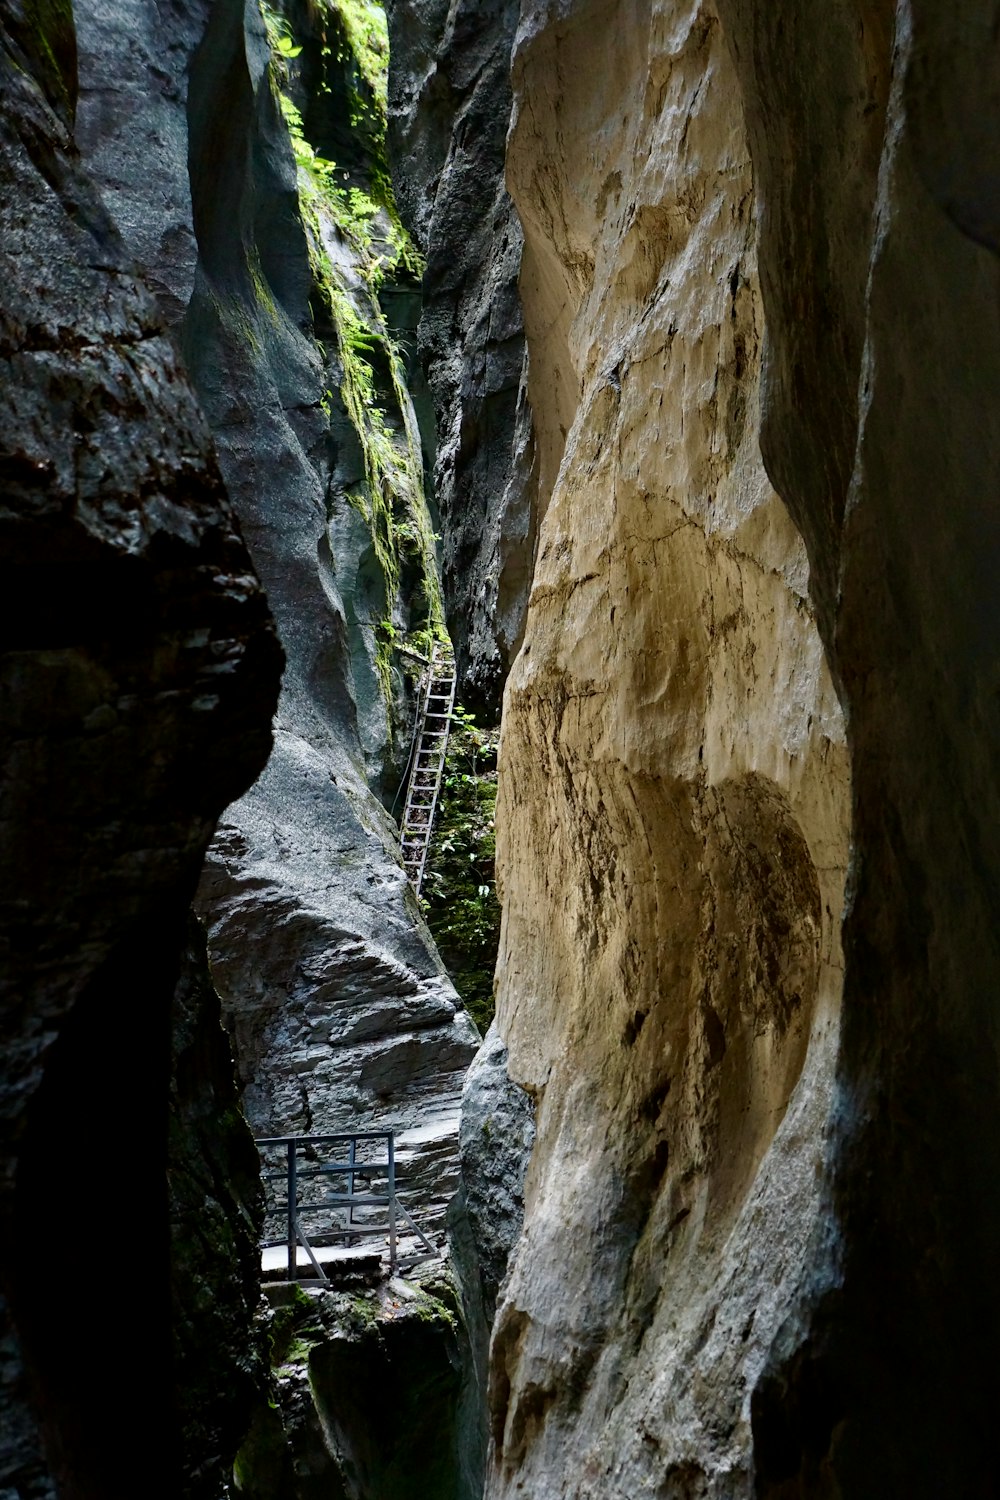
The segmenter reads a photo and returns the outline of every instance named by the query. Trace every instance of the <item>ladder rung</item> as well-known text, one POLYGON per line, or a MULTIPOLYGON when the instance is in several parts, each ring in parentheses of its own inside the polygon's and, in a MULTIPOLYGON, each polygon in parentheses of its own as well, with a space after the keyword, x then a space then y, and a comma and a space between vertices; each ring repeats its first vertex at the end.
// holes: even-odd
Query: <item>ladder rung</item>
POLYGON ((444 655, 437 644, 432 650, 430 666, 426 676, 424 696, 418 707, 417 743, 402 818, 400 841, 404 869, 418 891, 423 877, 440 792, 455 699, 455 668, 453 658, 444 655))

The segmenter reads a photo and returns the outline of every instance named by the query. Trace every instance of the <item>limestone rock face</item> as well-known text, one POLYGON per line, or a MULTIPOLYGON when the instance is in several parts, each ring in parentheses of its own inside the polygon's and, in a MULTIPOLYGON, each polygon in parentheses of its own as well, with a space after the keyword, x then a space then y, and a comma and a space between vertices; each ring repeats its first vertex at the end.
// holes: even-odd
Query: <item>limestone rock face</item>
POLYGON ((446 605, 458 654, 461 700, 495 714, 504 678, 521 638, 536 535, 536 471, 531 419, 526 400, 523 324, 517 287, 522 248, 521 229, 503 182, 504 149, 511 108, 510 57, 518 10, 513 0, 462 0, 448 7, 437 0, 390 0, 390 141, 400 206, 428 257, 417 343, 434 403, 437 438, 434 493, 442 524, 446 605))
POLYGON ((267 755, 281 657, 269 615, 221 481, 205 422, 159 312, 71 144, 76 85, 73 19, 62 6, 0 5, 0 193, 4 206, 0 346, 2 403, 0 779, 3 1051, 0 1279, 14 1329, 5 1339, 4 1398, 18 1408, 0 1419, 0 1488, 29 1495, 118 1496, 134 1493, 137 1466, 155 1452, 167 1488, 177 1487, 175 1412, 151 1400, 145 1380, 120 1378, 141 1317, 143 1359, 154 1371, 170 1367, 170 1333, 166 1135, 171 1003, 189 905, 216 817, 259 771, 267 755), (100 1295, 115 1250, 91 1225, 117 1225, 143 1249, 144 1298, 100 1295), (125 1157, 133 1169, 125 1215, 119 1173, 125 1157), (71 1256, 73 1275, 55 1274, 71 1256))
POLYGON ((842 982, 839 932, 847 858, 849 785, 844 728, 808 594, 809 570, 801 538, 764 472, 759 450, 762 312, 752 174, 736 76, 721 26, 709 5, 589 3, 524 7, 514 55, 515 106, 506 174, 526 235, 521 277, 543 516, 524 642, 507 684, 501 748, 497 862, 505 900, 496 1014, 511 1077, 535 1096, 538 1132, 525 1183, 525 1221, 501 1296, 490 1353, 491 1495, 632 1500, 639 1494, 728 1497, 752 1494, 750 1392, 790 1309, 819 1215, 842 982))
POLYGON ((450 1244, 468 1332, 468 1345, 462 1349, 467 1363, 459 1409, 460 1448, 468 1495, 482 1496, 489 1439, 487 1390, 489 1341, 500 1291, 523 1220, 523 1183, 535 1136, 533 1100, 508 1075, 507 1052, 494 1023, 466 1076, 462 1099, 460 1188, 450 1213, 450 1244))
POLYGON ((123 8, 80 0, 83 95, 80 130, 89 159, 107 180, 136 248, 165 286, 165 307, 183 311, 177 334, 218 447, 219 461, 276 618, 287 660, 271 758, 252 791, 229 809, 209 852, 197 902, 208 931, 212 970, 234 1040, 248 1117, 256 1133, 267 1135, 390 1125, 402 1133, 397 1157, 409 1201, 425 1209, 423 1226, 433 1228, 457 1182, 458 1109, 462 1078, 479 1040, 436 956, 399 862, 396 829, 370 786, 388 757, 386 709, 345 599, 360 589, 361 521, 342 496, 360 468, 357 438, 342 412, 329 417, 331 379, 314 336, 313 278, 299 206, 295 160, 271 75, 268 42, 258 8, 238 0, 147 15, 134 28, 123 8))
POLYGON ((538 1136, 526 1180, 524 1226, 502 1291, 490 1355, 493 1440, 487 1495, 548 1497, 929 1496, 993 1494, 1000 1089, 996 1065, 998 812, 995 780, 998 532, 992 506, 1000 470, 997 175, 998 99, 993 8, 977 1, 766 6, 753 0, 648 5, 584 0, 522 5, 506 176, 526 234, 521 278, 543 517, 525 640, 506 689, 498 827, 505 905, 497 1016, 511 1076, 536 1095, 538 1136), (851 872, 841 955, 841 904, 849 834, 851 872), (830 677, 846 709, 849 752, 830 677))

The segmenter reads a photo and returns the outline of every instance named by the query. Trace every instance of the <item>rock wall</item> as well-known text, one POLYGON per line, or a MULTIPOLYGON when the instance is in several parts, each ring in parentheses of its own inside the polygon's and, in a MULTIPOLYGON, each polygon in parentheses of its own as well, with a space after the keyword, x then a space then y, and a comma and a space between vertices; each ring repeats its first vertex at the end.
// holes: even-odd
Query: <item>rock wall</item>
POLYGON ((450 1208, 450 1248, 468 1336, 462 1347, 464 1369, 457 1419, 464 1486, 463 1495, 475 1500, 483 1495, 490 1438, 488 1391, 490 1336, 511 1254, 523 1225, 523 1183, 535 1136, 534 1106, 530 1096, 509 1077, 506 1051, 495 1024, 490 1027, 467 1075, 462 1100, 460 1189, 450 1208))
POLYGON ((525 636, 505 698, 497 840, 506 912, 498 975, 498 1024, 512 1077, 536 1097, 537 1138, 525 1185, 525 1218, 492 1333, 488 1496, 669 1497, 996 1494, 990 1415, 995 1399, 998 1111, 995 1031, 997 816, 990 766, 997 741, 996 627, 998 425, 988 396, 997 387, 996 73, 992 7, 972 1, 766 7, 751 0, 690 3, 523 4, 513 63, 515 106, 506 175, 526 236, 521 278, 543 518, 525 636))
POLYGON ((843 982, 840 927, 848 849, 849 777, 844 728, 809 597, 810 571, 801 537, 763 470, 759 448, 762 311, 753 178, 736 74, 712 7, 596 1, 567 8, 523 7, 513 62, 515 105, 506 174, 526 235, 521 276, 543 515, 524 642, 507 684, 502 737, 497 859, 505 904, 496 1011, 512 1077, 535 1096, 538 1133, 525 1184, 525 1217, 493 1328, 489 1398, 493 1440, 488 1496, 727 1496, 753 1493, 750 1394, 789 1312, 823 1211, 824 1133, 830 1108, 843 982))
POLYGON ((241 1110, 229 1041, 223 1028, 219 998, 210 981, 204 932, 192 915, 173 1004, 167 1168, 176 1401, 182 1434, 185 1500, 220 1500, 231 1478, 233 1459, 257 1407, 267 1396, 266 1360, 255 1318, 260 1291, 260 1239, 265 1211, 258 1153, 241 1110))
POLYGON ((252 1500, 473 1500, 461 1484, 456 1422, 464 1334, 454 1286, 439 1264, 403 1281, 395 1277, 374 1287, 362 1283, 306 1292, 293 1288, 270 1288, 276 1304, 267 1319, 275 1399, 260 1408, 235 1464, 235 1493, 252 1500))
POLYGON ((1000 547, 994 502, 1000 466, 1000 424, 992 397, 1000 374, 997 178, 998 94, 994 7, 973 2, 832 6, 821 22, 794 5, 780 34, 755 5, 720 5, 738 63, 760 200, 774 209, 762 219, 760 255, 769 331, 762 438, 768 463, 810 546, 821 627, 849 710, 854 787, 855 865, 844 933, 846 965, 833 1179, 827 1211, 839 1234, 839 1256, 819 1271, 798 1322, 804 1333, 784 1340, 754 1401, 758 1494, 995 1494, 997 1485, 991 1430, 996 1387, 999 1128, 995 993, 1000 959, 994 916, 1000 851, 994 762, 998 737, 996 584, 1000 547), (822 404, 806 398, 822 351, 822 404))
POLYGON ((0 5, 0 168, 4 214, 1 344, 3 402, 0 611, 2 618, 0 779, 3 1045, 0 1273, 5 1310, 0 1488, 26 1496, 129 1496, 153 1456, 165 1486, 180 1491, 178 1412, 172 1400, 150 1400, 149 1369, 159 1390, 172 1358, 168 1200, 165 1180, 172 999, 190 902, 218 813, 257 775, 267 756, 281 658, 269 615, 222 484, 204 419, 158 312, 73 145, 77 54, 71 14, 61 5, 0 5), (143 1289, 110 1289, 109 1270, 140 1246, 143 1289), (120 1175, 124 1158, 132 1167, 126 1205, 120 1175))
POLYGON ((521 228, 503 183, 504 150, 511 107, 509 65, 518 7, 510 0, 464 0, 449 6, 437 0, 390 0, 390 145, 400 207, 427 256, 417 348, 433 400, 436 431, 434 495, 441 519, 445 600, 458 658, 460 700, 495 722, 503 683, 521 638, 537 530, 537 477, 530 411, 526 400, 523 322, 517 288, 522 248, 521 228))
MULTIPOLYGON (((427 1228, 440 1223, 456 1178, 460 1083, 478 1040, 434 950, 399 862, 396 828, 372 788, 393 785, 392 711, 406 712, 408 699, 387 706, 375 677, 375 623, 395 603, 373 596, 373 539, 346 493, 364 479, 360 442, 341 401, 335 330, 319 327, 322 312, 300 199, 301 188, 262 15, 243 0, 154 12, 79 0, 83 98, 78 133, 88 159, 106 183, 134 250, 157 277, 218 448, 219 461, 276 618, 287 661, 271 759, 251 791, 228 811, 209 852, 197 903, 208 930, 212 970, 234 1040, 248 1118, 258 1135, 394 1125, 403 1181, 427 1228)), ((332 56, 322 10, 302 32, 306 61, 332 56)), ((330 226, 327 249, 357 282, 349 240, 330 226)))

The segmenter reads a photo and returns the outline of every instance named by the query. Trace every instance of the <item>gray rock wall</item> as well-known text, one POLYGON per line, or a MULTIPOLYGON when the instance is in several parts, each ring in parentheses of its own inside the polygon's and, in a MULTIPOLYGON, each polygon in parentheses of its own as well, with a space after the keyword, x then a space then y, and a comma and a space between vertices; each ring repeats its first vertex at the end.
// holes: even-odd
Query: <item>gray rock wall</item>
POLYGON ((534 1087, 540 1105, 522 1231, 503 1290, 491 1354, 491 1496, 830 1497, 996 1494, 990 1413, 996 1401, 998 1107, 995 910, 998 869, 996 627, 998 437, 995 8, 977 0, 776 7, 745 0, 696 5, 581 3, 521 6, 507 171, 527 237, 521 272, 543 515, 526 639, 508 682, 501 754, 500 838, 505 904, 498 1019, 512 1074, 534 1087), (770 1006, 816 1007, 804 1050, 770 1006), (852 848, 840 960, 842 877, 848 829, 852 848), (786 677, 774 650, 814 663, 786 677), (752 774, 739 793, 729 779, 745 755, 752 774), (687 777, 699 812, 688 840, 687 777), (750 862, 727 866, 730 835, 750 862))
POLYGON ((295 161, 270 70, 270 51, 258 8, 239 0, 148 16, 133 30, 127 13, 84 0, 80 7, 84 89, 79 132, 89 159, 107 180, 136 249, 165 287, 165 307, 183 313, 177 335, 216 441, 221 467, 276 617, 287 660, 272 756, 252 791, 226 813, 207 860, 197 903, 208 930, 213 973, 233 1035, 248 1117, 259 1135, 392 1124, 401 1133, 399 1156, 404 1187, 432 1229, 456 1183, 458 1099, 477 1040, 436 955, 399 862, 395 826, 370 786, 394 772, 391 709, 379 696, 373 665, 374 632, 361 601, 373 542, 344 494, 363 474, 359 444, 338 396, 339 368, 316 342, 317 293, 299 203, 295 161))
POLYGON ((508 1076, 506 1050, 494 1024, 467 1074, 462 1099, 461 1144, 461 1184, 450 1211, 450 1245, 469 1337, 462 1345, 464 1369, 457 1417, 465 1492, 475 1500, 483 1493, 489 1444, 488 1363, 490 1336, 508 1264, 522 1227, 524 1178, 535 1137, 534 1101, 508 1076))
POLYGON ((524 332, 517 287, 524 238, 503 181, 504 148, 511 111, 509 65, 518 7, 509 0, 446 6, 417 0, 390 0, 390 145, 400 207, 428 258, 417 347, 429 380, 437 422, 435 492, 444 543, 443 576, 450 628, 458 653, 461 700, 495 718, 504 679, 521 638, 535 544, 537 477, 530 411, 526 401, 524 332))
POLYGON ((828 1224, 838 1255, 813 1250, 814 1280, 793 1334, 782 1340, 753 1402, 758 1494, 995 1494, 997 1486, 991 1415, 996 1396, 997 1288, 1000 1085, 996 1064, 996 991, 1000 960, 995 919, 1000 853, 995 757, 998 735, 996 592, 1000 552, 994 497, 1000 477, 1000 424, 993 395, 998 386, 1000 276, 996 181, 998 102, 994 6, 979 3, 835 4, 817 21, 811 8, 788 7, 780 31, 761 7, 726 1, 720 7, 738 61, 759 196, 772 210, 762 219, 761 268, 769 331, 762 438, 768 463, 811 548, 820 621, 849 714, 854 783, 855 865, 844 931, 846 968, 828 1224))

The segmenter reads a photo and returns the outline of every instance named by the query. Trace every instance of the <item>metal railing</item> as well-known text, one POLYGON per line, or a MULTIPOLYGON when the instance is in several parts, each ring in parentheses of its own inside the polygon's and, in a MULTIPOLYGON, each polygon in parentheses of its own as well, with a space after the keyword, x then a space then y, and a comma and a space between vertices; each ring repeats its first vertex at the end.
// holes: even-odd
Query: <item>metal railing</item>
POLYGON ((282 1239, 263 1239, 263 1249, 286 1245, 288 1280, 298 1279, 298 1246, 302 1245, 319 1281, 329 1280, 313 1248, 324 1241, 344 1239, 349 1245, 357 1238, 376 1236, 388 1241, 390 1271, 397 1270, 400 1221, 435 1255, 438 1250, 413 1221, 397 1193, 394 1131, 373 1131, 336 1134, 258 1138, 256 1143, 262 1159, 262 1177, 267 1195, 267 1216, 284 1220, 282 1239), (384 1158, 379 1151, 384 1142, 384 1158))

